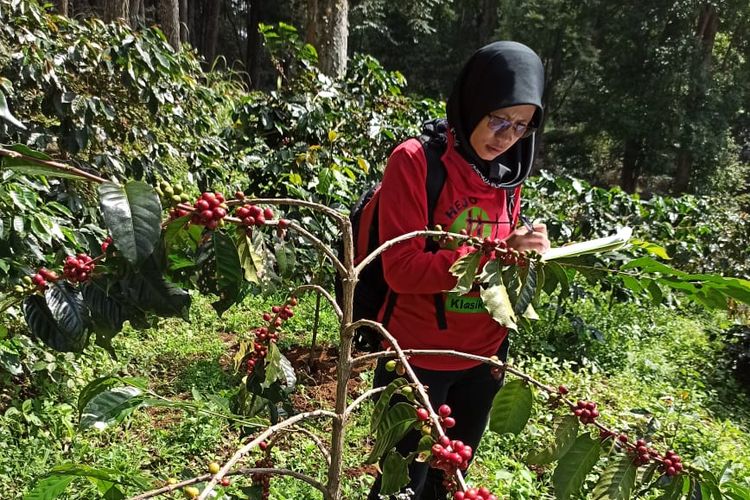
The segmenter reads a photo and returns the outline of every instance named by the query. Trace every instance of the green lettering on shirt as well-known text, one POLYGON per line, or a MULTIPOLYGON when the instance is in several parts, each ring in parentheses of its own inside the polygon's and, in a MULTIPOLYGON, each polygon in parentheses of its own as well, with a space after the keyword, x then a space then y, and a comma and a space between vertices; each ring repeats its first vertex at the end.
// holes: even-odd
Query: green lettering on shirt
POLYGON ((472 297, 460 296, 453 294, 447 294, 445 307, 447 311, 459 313, 486 313, 487 311, 482 301, 481 297, 472 297))

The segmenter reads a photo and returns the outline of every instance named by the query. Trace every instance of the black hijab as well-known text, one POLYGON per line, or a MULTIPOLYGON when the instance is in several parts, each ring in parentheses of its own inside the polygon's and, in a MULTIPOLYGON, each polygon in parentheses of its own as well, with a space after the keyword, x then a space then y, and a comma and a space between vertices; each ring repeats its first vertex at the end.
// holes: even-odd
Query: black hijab
POLYGON ((500 108, 529 103, 537 107, 531 125, 536 127, 541 123, 543 112, 541 100, 544 88, 544 70, 540 58, 527 46, 513 41, 498 41, 485 46, 474 53, 462 69, 447 102, 447 118, 454 134, 457 150, 489 183, 497 187, 512 188, 522 183, 530 173, 534 157, 535 134, 519 140, 507 151, 491 161, 482 160, 474 150, 469 140, 474 129, 487 114, 500 108))

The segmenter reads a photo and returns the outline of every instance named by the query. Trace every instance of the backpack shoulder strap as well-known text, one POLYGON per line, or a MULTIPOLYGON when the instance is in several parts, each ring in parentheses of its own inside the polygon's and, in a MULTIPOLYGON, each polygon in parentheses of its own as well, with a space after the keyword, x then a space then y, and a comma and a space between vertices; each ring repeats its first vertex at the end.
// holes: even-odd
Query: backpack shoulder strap
MULTIPOLYGON (((437 140, 421 140, 426 158, 426 185, 428 220, 428 228, 434 226, 434 212, 441 192, 446 180, 447 173, 441 158, 447 144, 443 141, 437 140)), ((442 292, 434 295, 434 303, 436 311, 438 328, 441 330, 447 329, 447 321, 445 313, 445 306, 442 292)), ((425 250, 434 253, 438 251, 439 247, 438 242, 431 238, 426 239, 425 250)))
POLYGON ((441 192, 446 180, 446 171, 443 163, 441 157, 445 149, 433 141, 423 143, 427 166, 426 173, 427 213, 428 211, 428 227, 434 226, 434 212, 441 192))

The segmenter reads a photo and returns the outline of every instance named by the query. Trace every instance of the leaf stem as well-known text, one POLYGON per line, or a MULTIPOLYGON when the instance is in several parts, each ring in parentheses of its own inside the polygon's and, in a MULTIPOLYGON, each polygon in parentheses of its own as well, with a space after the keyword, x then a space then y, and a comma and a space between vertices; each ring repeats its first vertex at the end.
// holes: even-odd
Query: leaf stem
POLYGON ((68 165, 56 161, 40 159, 0 147, 0 156, 3 156, 16 159, 20 159, 70 174, 98 183, 113 182, 98 176, 68 165))

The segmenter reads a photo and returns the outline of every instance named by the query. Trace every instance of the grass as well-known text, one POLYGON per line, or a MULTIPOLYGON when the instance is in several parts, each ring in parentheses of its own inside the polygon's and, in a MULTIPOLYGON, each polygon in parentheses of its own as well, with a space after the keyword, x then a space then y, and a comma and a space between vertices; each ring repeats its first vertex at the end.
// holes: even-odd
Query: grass
MULTIPOLYGON (((39 354, 38 370, 29 377, 2 384, 4 406, 0 410, 0 496, 11 499, 20 498, 55 465, 71 462, 114 469, 125 475, 142 475, 155 487, 170 477, 187 478, 204 472, 207 462, 226 460, 241 444, 238 429, 219 416, 170 408, 152 408, 136 411, 127 421, 101 431, 77 431, 76 397, 81 388, 91 379, 110 373, 147 378, 152 390, 176 400, 190 402, 197 396, 203 409, 221 410, 210 396, 228 397, 237 382, 232 372, 233 345, 261 321, 262 312, 284 297, 253 297, 217 318, 207 299, 196 296, 191 322, 165 318, 154 328, 140 332, 127 329, 115 339, 116 361, 97 348, 80 358, 62 354, 39 354)), ((616 304, 609 311, 586 299, 571 306, 565 318, 538 324, 534 331, 516 335, 512 362, 544 382, 570 386, 572 397, 596 400, 601 405, 603 421, 632 435, 648 435, 660 449, 673 446, 687 462, 704 465, 717 472, 730 460, 735 480, 750 481, 750 401, 730 377, 722 362, 722 343, 712 334, 723 319, 699 311, 678 315, 675 311, 616 304), (571 348, 569 335, 577 335, 575 349, 571 348)), ((536 404, 529 426, 518 436, 485 435, 471 470, 470 482, 487 486, 504 499, 552 499, 551 467, 530 468, 522 461, 527 453, 544 445, 552 436, 552 417, 544 405, 536 404)), ((354 415, 347 436, 343 483, 344 498, 364 498, 373 479, 362 465, 372 443, 368 422, 372 407, 369 401, 354 415)), ((325 480, 325 462, 311 439, 301 434, 286 433, 272 453, 277 464, 325 480)), ((281 351, 310 343, 314 298, 304 297, 286 328, 281 351)), ((289 499, 322 498, 312 488, 291 478, 273 479, 270 498, 289 499)), ((311 406, 331 404, 319 386, 299 385, 297 400, 311 406)), ((321 319, 320 342, 331 344, 336 337, 336 321, 325 307, 321 319)), ((64 498, 85 499, 97 497, 93 485, 79 478, 64 498)), ((327 442, 328 422, 321 420, 305 425, 327 442)), ((371 385, 371 373, 363 372, 360 392, 371 385)), ((249 466, 260 456, 257 451, 242 464, 249 466)), ((237 484, 227 490, 239 492, 237 484)))

